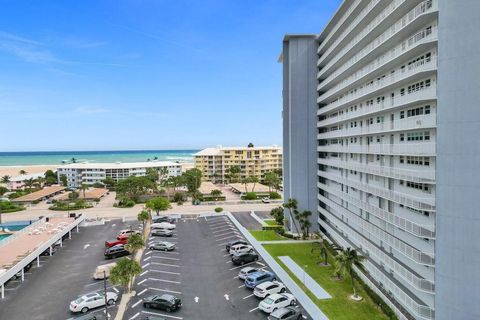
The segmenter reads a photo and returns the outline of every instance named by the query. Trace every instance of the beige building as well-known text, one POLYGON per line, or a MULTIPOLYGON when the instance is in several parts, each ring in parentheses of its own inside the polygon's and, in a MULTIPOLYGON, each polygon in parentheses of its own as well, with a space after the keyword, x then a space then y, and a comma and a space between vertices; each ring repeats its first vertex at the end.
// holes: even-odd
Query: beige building
POLYGON ((207 148, 195 154, 195 167, 202 171, 204 180, 216 183, 227 183, 229 168, 233 166, 238 166, 242 169, 238 179, 255 176, 261 181, 265 173, 276 170, 282 170, 282 149, 276 146, 260 147, 250 147, 225 147, 207 148))

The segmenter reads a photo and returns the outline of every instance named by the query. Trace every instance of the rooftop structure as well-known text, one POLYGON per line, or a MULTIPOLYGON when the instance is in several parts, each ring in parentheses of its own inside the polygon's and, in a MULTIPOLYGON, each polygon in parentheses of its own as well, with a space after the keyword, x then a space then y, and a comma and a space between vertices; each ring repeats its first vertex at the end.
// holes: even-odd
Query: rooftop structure
POLYGON ((252 184, 254 183, 247 183, 246 186, 242 183, 232 183, 228 185, 235 193, 243 194, 247 192, 246 191, 247 189, 250 193, 253 189, 255 193, 269 193, 270 189, 269 187, 260 183, 252 184))
POLYGON ((27 180, 33 179, 32 180, 45 177, 45 173, 32 173, 34 174, 30 174, 20 175, 10 178, 8 183, 7 184, 7 188, 10 190, 15 190, 23 188, 25 184, 23 183, 27 180))
POLYGON ((66 188, 62 186, 48 186, 41 190, 10 200, 13 202, 31 203, 32 202, 40 201, 58 194, 65 190, 66 188))

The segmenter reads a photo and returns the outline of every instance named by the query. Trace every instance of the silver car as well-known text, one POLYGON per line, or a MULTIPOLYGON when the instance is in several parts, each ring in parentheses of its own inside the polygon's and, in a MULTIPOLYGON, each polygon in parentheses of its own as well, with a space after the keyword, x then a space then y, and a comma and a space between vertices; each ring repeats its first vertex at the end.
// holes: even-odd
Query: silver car
POLYGON ((175 249, 175 245, 176 244, 165 241, 161 241, 163 242, 156 242, 152 243, 149 247, 150 250, 155 250, 168 251, 172 251, 175 249))
POLYGON ((151 233, 152 236, 169 237, 173 236, 173 232, 172 230, 162 229, 153 229, 151 233))

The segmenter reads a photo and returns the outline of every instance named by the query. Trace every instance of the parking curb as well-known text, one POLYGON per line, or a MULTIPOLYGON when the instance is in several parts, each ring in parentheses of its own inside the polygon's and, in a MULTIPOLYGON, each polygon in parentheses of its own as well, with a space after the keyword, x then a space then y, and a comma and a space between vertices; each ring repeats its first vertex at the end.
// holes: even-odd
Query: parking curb
POLYGON ((254 238, 247 229, 240 224, 230 212, 226 212, 226 216, 230 219, 243 235, 248 240, 258 253, 271 268, 277 276, 288 288, 311 317, 316 320, 328 320, 328 318, 308 296, 279 264, 266 250, 261 243, 254 238))

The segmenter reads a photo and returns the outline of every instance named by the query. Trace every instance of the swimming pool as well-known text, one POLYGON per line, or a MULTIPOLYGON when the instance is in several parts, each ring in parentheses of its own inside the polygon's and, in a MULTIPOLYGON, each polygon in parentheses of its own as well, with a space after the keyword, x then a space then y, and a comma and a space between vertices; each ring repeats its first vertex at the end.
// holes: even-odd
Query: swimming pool
POLYGON ((28 220, 29 221, 15 221, 7 222, 0 224, 0 228, 5 229, 7 229, 11 231, 17 231, 22 229, 34 222, 32 219, 32 221, 28 220))

